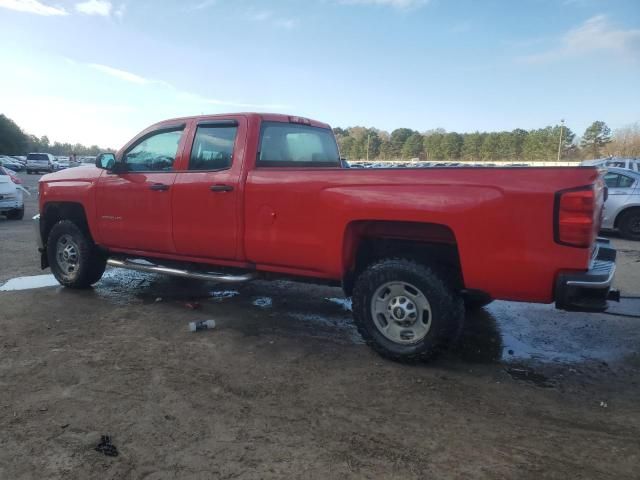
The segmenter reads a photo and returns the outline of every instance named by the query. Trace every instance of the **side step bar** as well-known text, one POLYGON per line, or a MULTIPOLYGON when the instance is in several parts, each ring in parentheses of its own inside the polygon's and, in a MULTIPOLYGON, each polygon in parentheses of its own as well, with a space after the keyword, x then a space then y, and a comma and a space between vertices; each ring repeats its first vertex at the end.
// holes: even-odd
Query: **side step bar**
POLYGON ((213 273, 197 272, 154 265, 149 262, 141 263, 126 259, 121 259, 111 258, 107 260, 107 264, 113 267, 123 268, 140 271, 153 273, 157 273, 185 278, 189 278, 226 283, 234 283, 245 282, 253 279, 257 276, 253 273, 248 273, 240 275, 229 275, 217 273, 213 273))

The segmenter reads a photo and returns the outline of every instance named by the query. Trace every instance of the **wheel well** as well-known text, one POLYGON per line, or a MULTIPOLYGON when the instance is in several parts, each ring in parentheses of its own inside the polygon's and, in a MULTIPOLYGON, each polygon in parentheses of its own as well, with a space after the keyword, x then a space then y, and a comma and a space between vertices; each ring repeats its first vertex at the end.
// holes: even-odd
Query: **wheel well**
POLYGON ((640 211, 640 206, 632 206, 626 208, 618 213, 615 219, 614 223, 614 227, 617 228, 619 227, 619 223, 621 219, 622 219, 624 215, 631 211, 640 211))
POLYGON ((51 230, 56 223, 62 220, 69 220, 74 223, 91 237, 86 215, 83 207, 80 203, 66 202, 53 202, 45 204, 42 216, 44 220, 40 225, 43 242, 46 246, 47 239, 51 230))
POLYGON ((444 225, 429 223, 385 221, 358 221, 350 224, 345 233, 343 258, 344 264, 343 287, 347 295, 351 295, 354 283, 359 273, 372 263, 383 258, 396 257, 410 258, 436 269, 456 289, 464 289, 464 283, 455 236, 450 228, 444 225))

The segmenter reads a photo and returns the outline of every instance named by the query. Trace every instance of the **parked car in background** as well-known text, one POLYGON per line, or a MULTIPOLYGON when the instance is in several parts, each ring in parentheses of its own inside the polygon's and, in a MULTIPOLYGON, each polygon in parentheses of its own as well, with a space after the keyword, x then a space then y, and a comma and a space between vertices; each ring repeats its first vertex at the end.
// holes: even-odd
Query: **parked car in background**
POLYGON ((9 170, 0 166, 0 215, 4 215, 11 220, 21 220, 24 216, 23 188, 20 184, 20 180, 9 170))
POLYGON ((609 168, 610 167, 614 167, 626 169, 631 170, 636 172, 640 172, 640 159, 630 158, 609 158, 593 160, 587 160, 582 162, 581 165, 586 166, 596 166, 609 168))
POLYGON ((17 172, 24 170, 24 165, 12 158, 7 156, 0 156, 0 166, 2 166, 11 170, 17 172))
POLYGON ((27 156, 27 164, 26 168, 28 174, 44 172, 54 172, 54 166, 55 158, 53 155, 46 153, 29 153, 27 156))
POLYGON ((624 168, 610 167, 604 177, 608 190, 608 197, 605 203, 604 210, 604 215, 602 226, 602 230, 617 230, 625 238, 633 240, 640 240, 640 172, 636 172, 624 168))
POLYGON ((7 175, 12 178, 13 183, 18 184, 22 184, 22 180, 17 176, 16 172, 5 167, 1 166, 0 167, 0 175, 7 175))
POLYGON ((58 170, 62 170, 68 168, 70 168, 70 162, 68 157, 58 157, 56 160, 55 165, 55 169, 58 170))

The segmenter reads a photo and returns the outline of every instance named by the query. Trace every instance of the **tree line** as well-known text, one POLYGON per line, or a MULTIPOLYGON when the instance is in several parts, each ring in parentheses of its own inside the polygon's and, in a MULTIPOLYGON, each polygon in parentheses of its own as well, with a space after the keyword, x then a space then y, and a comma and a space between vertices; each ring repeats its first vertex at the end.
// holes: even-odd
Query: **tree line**
POLYGON ((15 122, 3 114, 0 114, 0 155, 24 155, 30 152, 39 152, 50 153, 57 156, 59 155, 68 156, 73 153, 79 156, 94 156, 101 152, 109 151, 96 145, 88 146, 80 144, 62 143, 57 141, 51 142, 47 136, 43 136, 39 137, 25 133, 15 122))
POLYGON ((382 160, 410 159, 415 158, 431 161, 453 161, 457 160, 474 161, 543 161, 556 160, 559 152, 561 160, 574 160, 590 158, 599 158, 605 155, 640 157, 640 126, 636 124, 619 130, 612 134, 610 129, 603 121, 596 121, 586 129, 578 143, 575 133, 566 125, 556 125, 534 130, 515 129, 511 131, 462 133, 448 132, 443 129, 430 130, 422 133, 408 128, 399 128, 389 133, 380 129, 363 127, 333 128, 338 141, 342 155, 351 160, 375 159, 382 160))

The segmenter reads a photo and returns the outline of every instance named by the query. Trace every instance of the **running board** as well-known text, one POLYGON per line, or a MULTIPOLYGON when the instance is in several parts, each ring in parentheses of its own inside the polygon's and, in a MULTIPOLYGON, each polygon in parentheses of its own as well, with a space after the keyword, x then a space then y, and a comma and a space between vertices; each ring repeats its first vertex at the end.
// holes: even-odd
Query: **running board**
POLYGON ((255 273, 248 273, 240 275, 231 275, 216 273, 197 272, 155 265, 145 260, 145 264, 126 259, 124 260, 111 258, 106 261, 109 266, 134 270, 153 273, 158 273, 177 277, 198 279, 202 280, 226 283, 236 283, 249 281, 255 278, 255 273))

